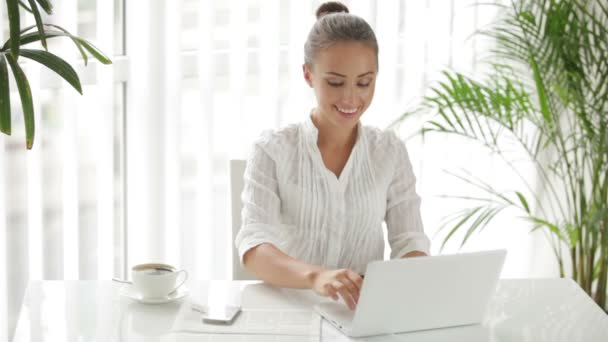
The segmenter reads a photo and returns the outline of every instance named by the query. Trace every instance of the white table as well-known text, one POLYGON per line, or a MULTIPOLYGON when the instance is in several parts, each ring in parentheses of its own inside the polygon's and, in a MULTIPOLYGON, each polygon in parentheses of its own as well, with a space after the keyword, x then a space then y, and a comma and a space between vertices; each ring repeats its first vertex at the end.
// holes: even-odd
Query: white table
MULTIPOLYGON (((144 305, 119 296, 120 284, 109 281, 35 281, 30 283, 25 295, 13 341, 17 342, 34 341, 251 341, 307 341, 311 339, 275 336, 263 336, 207 335, 170 332, 173 320, 181 305, 194 301, 206 303, 209 298, 229 303, 240 304, 245 308, 290 309, 309 308, 320 299, 309 291, 280 289, 259 283, 222 281, 202 282, 190 282, 189 287, 190 295, 178 302, 160 305, 144 305)), ((480 325, 443 329, 359 339, 356 341, 512 341, 557 342, 561 341, 608 342, 608 316, 570 279, 524 279, 519 280, 501 280, 496 294, 490 304, 485 322, 480 325)), ((349 340, 326 322, 322 322, 320 341, 345 341, 349 340)))

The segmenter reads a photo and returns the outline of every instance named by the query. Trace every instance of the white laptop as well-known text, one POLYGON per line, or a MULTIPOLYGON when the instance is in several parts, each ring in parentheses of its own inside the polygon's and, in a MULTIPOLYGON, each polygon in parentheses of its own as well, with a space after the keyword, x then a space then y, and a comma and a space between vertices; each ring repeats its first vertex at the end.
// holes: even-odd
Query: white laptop
POLYGON ((398 259, 387 261, 378 261, 368 264, 356 311, 349 310, 343 302, 324 302, 315 306, 315 310, 328 321, 348 336, 354 337, 387 334, 447 327, 482 323, 488 302, 495 292, 506 254, 505 249, 480 252, 398 259))

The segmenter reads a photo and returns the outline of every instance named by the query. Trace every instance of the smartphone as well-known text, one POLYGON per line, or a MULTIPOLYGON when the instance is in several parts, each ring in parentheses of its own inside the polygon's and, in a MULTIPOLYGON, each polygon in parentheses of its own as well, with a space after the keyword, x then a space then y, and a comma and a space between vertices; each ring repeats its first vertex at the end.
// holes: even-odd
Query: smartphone
POLYGON ((202 321, 205 323, 218 324, 231 324, 235 318, 241 311, 241 307, 239 306, 225 305, 227 306, 215 306, 209 307, 203 312, 201 312, 202 321))

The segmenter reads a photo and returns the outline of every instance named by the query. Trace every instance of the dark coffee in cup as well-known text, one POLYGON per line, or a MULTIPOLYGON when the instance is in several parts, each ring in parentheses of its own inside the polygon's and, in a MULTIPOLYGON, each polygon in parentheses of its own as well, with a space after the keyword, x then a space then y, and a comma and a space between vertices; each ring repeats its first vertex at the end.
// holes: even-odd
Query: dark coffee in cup
POLYGON ((158 267, 154 267, 152 268, 142 269, 141 272, 142 272, 149 275, 161 275, 170 273, 175 272, 175 270, 166 268, 158 267))
POLYGON ((184 270, 176 270, 173 266, 165 264, 150 263, 137 265, 132 268, 132 278, 135 289, 145 298, 163 298, 167 296, 178 288, 183 285, 187 278, 187 272, 184 270), (178 277, 181 273, 182 277, 182 281, 178 281, 178 277))

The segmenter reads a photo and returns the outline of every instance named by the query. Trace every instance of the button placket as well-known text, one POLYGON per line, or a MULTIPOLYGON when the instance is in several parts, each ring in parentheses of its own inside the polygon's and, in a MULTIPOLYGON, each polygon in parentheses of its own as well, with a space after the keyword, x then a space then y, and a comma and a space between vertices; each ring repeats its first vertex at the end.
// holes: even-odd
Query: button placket
POLYGON ((343 219, 345 214, 345 202, 344 193, 338 180, 335 176, 330 181, 330 185, 332 201, 332 206, 333 212, 331 213, 332 221, 331 239, 329 249, 328 261, 332 267, 337 268, 340 255, 343 243, 345 230, 344 228, 345 220, 343 219))

